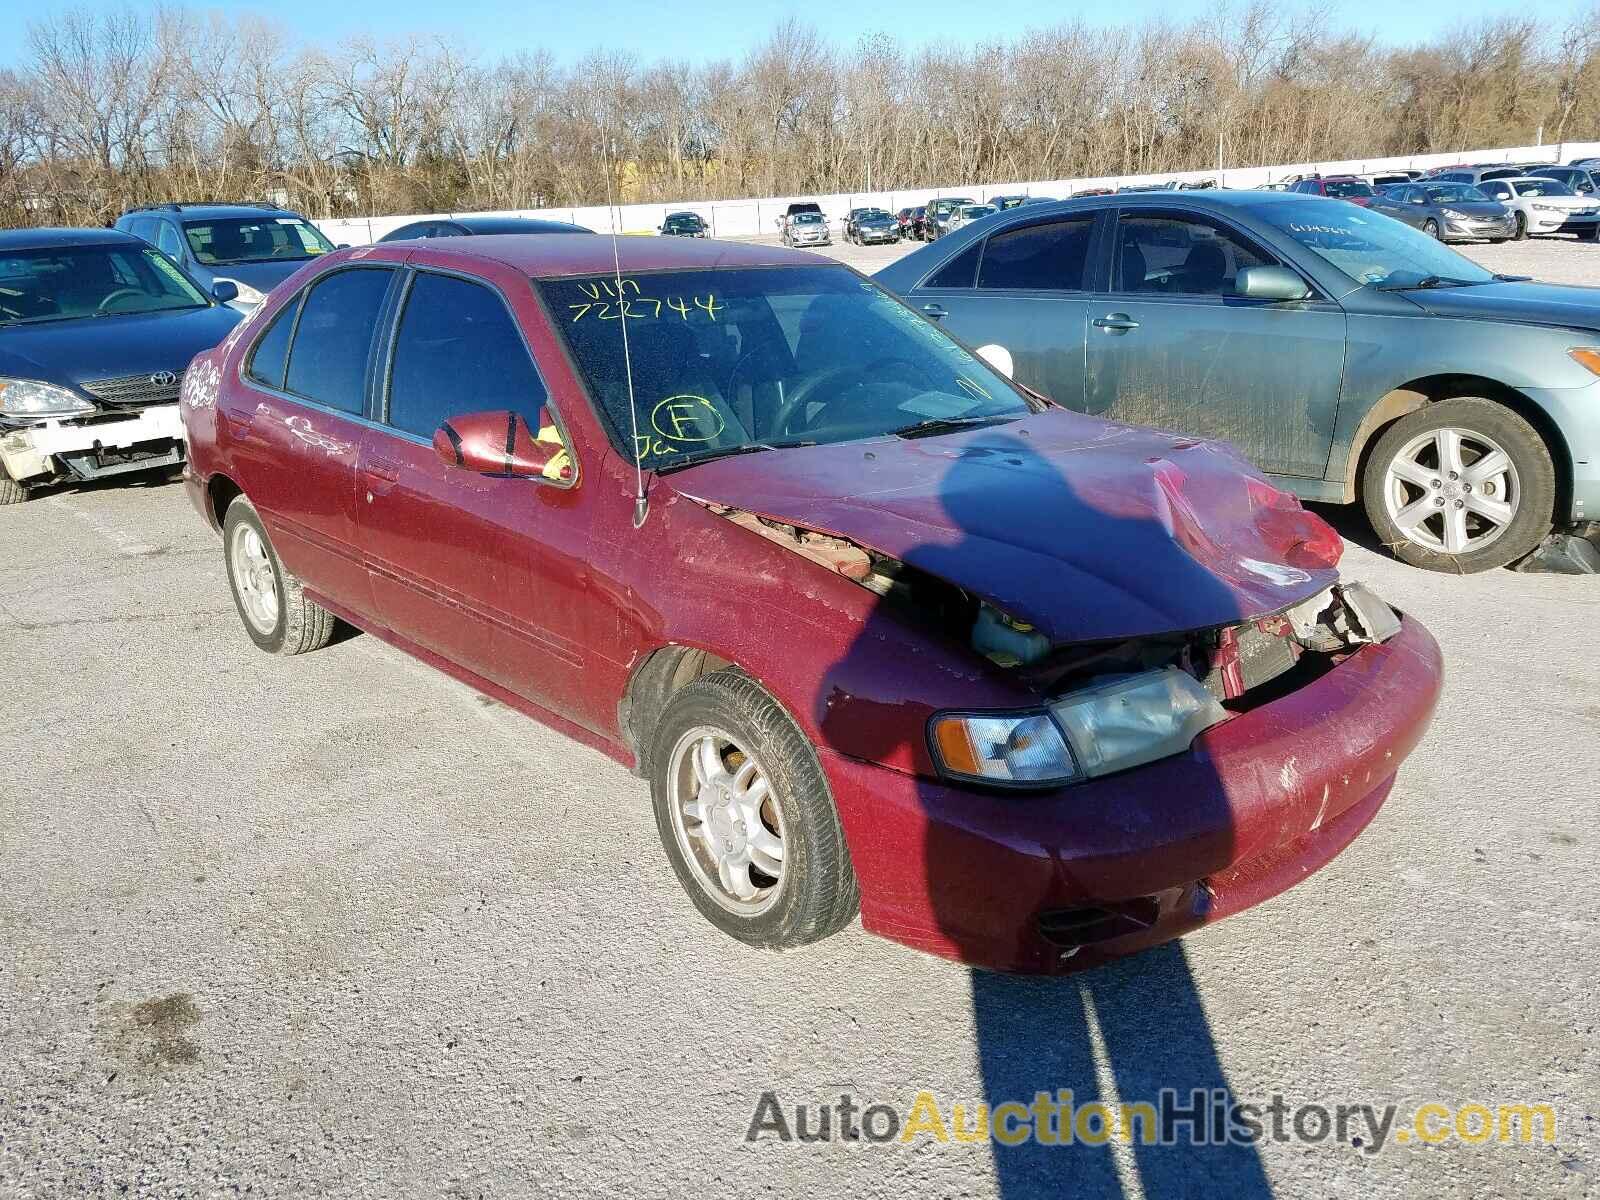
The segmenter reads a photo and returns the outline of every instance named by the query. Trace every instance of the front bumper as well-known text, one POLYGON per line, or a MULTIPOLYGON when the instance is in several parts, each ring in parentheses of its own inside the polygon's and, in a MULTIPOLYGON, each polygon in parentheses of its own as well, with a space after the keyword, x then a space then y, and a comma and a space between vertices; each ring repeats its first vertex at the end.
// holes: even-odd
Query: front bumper
POLYGON ((858 239, 867 244, 878 243, 892 243, 899 240, 899 232, 894 230, 877 230, 863 229, 858 231, 858 239))
POLYGON ((23 481, 66 474, 83 480, 174 465, 183 461, 183 427, 178 403, 154 405, 117 419, 53 418, 17 428, 0 427, 0 459, 13 479, 23 481))
POLYGON ((796 235, 790 234, 791 245, 797 246, 822 245, 832 244, 829 235, 796 235))
POLYGON ((1184 755, 1046 794, 997 794, 924 779, 824 751, 823 758, 859 881, 863 925, 872 932, 935 954, 995 970, 1050 974, 1079 970, 1167 941, 1285 891, 1331 860, 1364 829, 1388 795, 1397 770, 1429 726, 1443 678, 1439 648, 1420 623, 1408 619, 1388 643, 1364 646, 1318 680, 1204 733, 1184 755), (1080 926, 1092 940, 1070 950, 1059 931, 1083 913, 1108 913, 1101 924, 1080 926))
POLYGON ((1594 212, 1539 212, 1530 210, 1527 215, 1529 231, 1536 233, 1569 232, 1587 233, 1593 230, 1600 216, 1594 212))
POLYGON ((1509 214, 1502 218, 1468 219, 1463 220, 1445 219, 1443 228, 1444 240, 1468 240, 1509 239, 1515 235, 1515 221, 1509 214))

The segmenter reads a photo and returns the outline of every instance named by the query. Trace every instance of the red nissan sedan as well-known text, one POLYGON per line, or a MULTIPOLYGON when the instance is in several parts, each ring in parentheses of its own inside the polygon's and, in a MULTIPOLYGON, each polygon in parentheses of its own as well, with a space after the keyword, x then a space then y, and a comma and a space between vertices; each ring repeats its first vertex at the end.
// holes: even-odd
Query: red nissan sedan
POLYGON ((1285 890, 1334 857, 1373 819, 1430 720, 1442 679, 1438 648, 1423 627, 1338 574, 1339 538, 1225 447, 1074 414, 1030 392, 847 266, 801 252, 687 239, 621 240, 551 234, 388 244, 331 254, 304 268, 186 374, 183 396, 192 502, 221 535, 225 567, 246 632, 265 651, 294 655, 324 646, 342 620, 633 767, 648 780, 663 848, 690 898, 711 923, 749 944, 784 949, 824 938, 860 915, 869 931, 990 969, 1071 971, 1172 938, 1285 890))

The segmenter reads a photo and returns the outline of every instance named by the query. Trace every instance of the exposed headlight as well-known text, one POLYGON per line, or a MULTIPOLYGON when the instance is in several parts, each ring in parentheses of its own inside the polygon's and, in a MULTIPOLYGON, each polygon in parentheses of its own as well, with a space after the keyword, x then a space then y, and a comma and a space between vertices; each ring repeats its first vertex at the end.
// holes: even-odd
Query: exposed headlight
POLYGON ((1559 212, 1564 211, 1558 206, 1548 205, 1544 204, 1534 203, 1530 205, 1532 209, 1545 212, 1559 212))
POLYGON ((1448 218, 1458 220, 1471 220, 1470 215, 1459 211, 1448 208, 1441 209, 1443 215, 1448 218))
POLYGON ((0 412, 14 416, 54 416, 94 412, 96 406, 64 388, 44 382, 0 377, 0 412))
POLYGON ((266 294, 240 280, 226 277, 216 276, 214 282, 226 282, 234 284, 238 291, 236 302, 242 304, 254 306, 263 302, 266 298, 266 294))
POLYGON ((936 760, 945 775, 1003 786, 1041 786, 1067 784, 1131 768, 1184 752, 1199 734, 1226 719, 1228 713, 1194 677, 1175 667, 1111 679, 1054 701, 1047 712, 1010 714, 951 714, 935 719, 931 731, 936 760))
POLYGON ((1065 732, 1078 767, 1087 778, 1135 767, 1185 751, 1200 733, 1226 719, 1227 714, 1212 694, 1195 678, 1176 666, 1114 679, 1056 700, 1050 710, 1065 732))
POLYGON ((947 775, 991 784, 1033 786, 1068 783, 1083 777, 1056 723, 1044 712, 1013 714, 973 714, 941 716, 932 723, 932 742, 939 768, 947 775))

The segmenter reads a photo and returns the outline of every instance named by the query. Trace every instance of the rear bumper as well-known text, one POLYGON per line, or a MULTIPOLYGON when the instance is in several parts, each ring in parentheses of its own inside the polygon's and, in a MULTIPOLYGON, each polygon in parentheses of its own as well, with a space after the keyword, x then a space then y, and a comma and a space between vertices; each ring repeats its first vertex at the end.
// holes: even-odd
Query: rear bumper
POLYGON ((87 421, 80 418, 50 419, 17 429, 0 430, 0 459, 13 479, 24 480, 52 477, 64 474, 80 478, 93 478, 172 465, 183 461, 183 428, 178 403, 155 405, 122 419, 87 421))
POLYGON ((1421 625, 1409 618, 1389 643, 1364 647, 1318 681, 1206 732, 1185 755, 1052 793, 999 795, 918 778, 825 751, 823 757, 859 880, 863 923, 868 930, 920 949, 989 969, 1036 973, 1077 971, 1185 934, 1287 890, 1336 856, 1373 818, 1392 787, 1397 769, 1428 728, 1441 686, 1442 665, 1437 645, 1421 625), (1064 923, 1096 910, 1109 914, 1076 949, 1069 949, 1059 932, 1064 923))

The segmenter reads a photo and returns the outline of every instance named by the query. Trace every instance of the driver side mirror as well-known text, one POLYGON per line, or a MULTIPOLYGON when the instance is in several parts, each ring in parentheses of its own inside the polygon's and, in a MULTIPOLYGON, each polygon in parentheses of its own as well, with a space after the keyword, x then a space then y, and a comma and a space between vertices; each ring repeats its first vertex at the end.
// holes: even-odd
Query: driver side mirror
POLYGON ((237 285, 231 281, 217 281, 212 288, 212 294, 215 300, 222 304, 227 304, 237 299, 239 292, 237 285))
POLYGON ((571 457, 554 423, 546 420, 546 409, 540 408, 541 427, 537 436, 520 414, 503 410, 472 413, 452 417, 440 426, 431 440, 435 451, 447 465, 483 474, 505 477, 532 478, 539 477, 566 482, 574 477, 571 457))
POLYGON ((1310 290, 1303 280, 1293 271, 1281 266, 1256 266, 1241 269, 1236 276, 1235 290, 1238 295, 1255 299, 1278 301, 1296 301, 1306 299, 1310 294, 1310 290))

